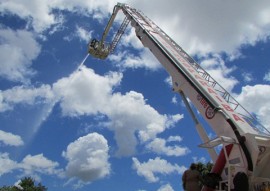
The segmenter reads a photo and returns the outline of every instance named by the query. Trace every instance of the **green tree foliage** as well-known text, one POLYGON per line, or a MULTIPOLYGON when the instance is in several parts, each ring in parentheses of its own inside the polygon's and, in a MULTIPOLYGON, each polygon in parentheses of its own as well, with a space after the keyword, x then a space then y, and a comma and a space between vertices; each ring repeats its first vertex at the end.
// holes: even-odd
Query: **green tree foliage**
POLYGON ((202 189, 204 182, 204 177, 209 173, 210 173, 213 166, 213 163, 209 162, 205 164, 200 162, 196 163, 197 168, 196 169, 200 172, 201 178, 200 182, 200 186, 202 189))
POLYGON ((213 163, 209 162, 205 164, 204 164, 200 162, 198 162, 197 164, 196 162, 197 169, 200 173, 202 177, 211 172, 212 166, 213 168, 213 163))
POLYGON ((29 177, 24 177, 26 178, 21 179, 20 183, 16 186, 5 186, 1 188, 0 187, 0 191, 22 191, 20 190, 29 191, 47 191, 47 188, 40 183, 39 182, 36 186, 35 184, 35 180, 33 178, 29 177))

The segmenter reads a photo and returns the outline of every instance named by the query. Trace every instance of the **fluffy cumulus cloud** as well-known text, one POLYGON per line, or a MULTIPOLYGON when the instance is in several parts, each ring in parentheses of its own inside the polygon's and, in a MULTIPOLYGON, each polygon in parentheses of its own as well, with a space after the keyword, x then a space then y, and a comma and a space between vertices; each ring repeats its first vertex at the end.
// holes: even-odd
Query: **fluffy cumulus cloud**
POLYGON ((0 47, 0 77, 4 78, 11 81, 20 82, 25 82, 23 83, 29 82, 29 80, 36 72, 31 68, 32 62, 39 55, 40 51, 40 46, 32 33, 25 30, 20 30, 14 31, 10 29, 4 29, 0 27, 0 42, 1 40, 0 47))
POLYGON ((248 83, 253 81, 254 79, 253 75, 251 75, 253 74, 248 72, 244 72, 240 75, 243 77, 244 81, 248 83))
POLYGON ((58 168, 59 164, 58 163, 46 158, 43 154, 33 155, 28 155, 20 162, 15 161, 11 159, 10 158, 8 153, 0 153, 0 165, 1 163, 0 172, 0 176, 4 174, 9 173, 15 170, 19 170, 22 173, 21 176, 32 176, 36 178, 36 179, 40 179, 40 174, 55 175, 61 178, 63 175, 63 170, 58 168))
POLYGON ((0 165, 1 163, 0 170, 0 176, 2 176, 4 174, 11 172, 18 167, 17 163, 9 158, 9 154, 7 153, 0 153, 0 165))
POLYGON ((270 125, 269 127, 270 122, 269 118, 270 112, 270 102, 269 98, 270 90, 270 85, 256 85, 254 86, 246 86, 242 88, 242 90, 241 94, 237 96, 237 100, 243 105, 244 105, 247 110, 253 113, 256 113, 262 124, 270 130, 270 125))
POLYGON ((89 182, 93 181, 97 179, 103 178, 110 174, 110 165, 108 161, 109 156, 108 155, 108 151, 109 149, 107 141, 103 136, 97 133, 92 133, 85 136, 81 137, 68 145, 67 149, 63 152, 63 156, 67 159, 68 163, 66 167, 66 176, 76 178, 85 182, 89 182))
POLYGON ((63 78, 61 79, 53 85, 53 89, 56 94, 61 100, 61 107, 64 115, 72 116, 98 114, 99 112, 104 113, 104 108, 106 108, 113 90, 113 87, 120 83, 121 77, 122 79, 122 74, 118 73, 110 73, 105 76, 101 76, 97 74, 91 69, 85 68, 87 67, 82 67, 80 71, 74 73, 68 78, 63 78))
POLYGON ((156 137, 157 134, 163 132, 167 127, 171 127, 183 117, 179 114, 172 116, 162 115, 158 113, 155 109, 146 103, 144 99, 142 94, 135 92, 131 91, 124 95, 118 94, 114 94, 111 99, 110 108, 108 108, 108 115, 112 121, 108 125, 115 133, 115 137, 118 144, 119 148, 118 154, 123 155, 130 155, 134 153, 137 142, 137 138, 135 137, 135 133, 138 132, 140 143, 143 143, 156 137), (128 140, 129 144, 125 144, 128 140))
POLYGON ((76 34, 81 40, 86 42, 87 44, 91 38, 91 35, 93 31, 90 32, 82 27, 77 26, 76 29, 76 34))
POLYGON ((31 176, 35 175, 36 177, 40 174, 54 175, 61 176, 63 175, 63 171, 62 170, 57 168, 59 166, 58 162, 55 162, 43 156, 43 154, 38 154, 38 155, 31 156, 33 155, 28 155, 23 159, 21 163, 18 164, 18 167, 23 170, 24 177, 25 176, 31 176))
POLYGON ((159 181, 158 173, 160 175, 168 175, 174 173, 182 174, 186 169, 184 166, 181 166, 181 167, 176 164, 172 164, 165 160, 158 157, 157 157, 154 159, 150 159, 146 162, 142 162, 142 163, 136 158, 134 157, 132 158, 133 162, 133 169, 135 169, 138 175, 143 177, 149 182, 155 182, 159 181))
POLYGON ((26 86, 14 86, 13 88, 2 91, 0 89, 0 112, 2 112, 13 109, 13 107, 17 104, 23 104, 32 105, 40 103, 49 103, 54 102, 55 98, 50 85, 41 85, 40 87, 26 86))
POLYGON ((131 91, 123 95, 119 94, 114 94, 111 98, 111 103, 110 105, 115 107, 106 108, 109 116, 110 116, 111 121, 106 125, 115 132, 115 138, 119 147, 118 152, 119 155, 130 155, 135 153, 135 148, 137 143, 137 139, 134 134, 138 131, 142 134, 144 134, 147 139, 153 136, 157 133, 163 131, 164 127, 165 118, 157 113, 152 107, 146 104, 142 94, 135 92, 131 91), (130 144, 125 144, 128 142, 130 144))
POLYGON ((125 51, 122 52, 116 55, 113 55, 109 57, 109 60, 113 61, 117 61, 117 63, 116 63, 118 67, 126 69, 129 68, 137 69, 138 68, 144 68, 152 70, 156 70, 160 68, 161 68, 161 66, 157 60, 151 53, 148 49, 144 49, 140 51, 138 55, 135 55, 129 52, 125 51))
POLYGON ((104 114, 110 119, 105 125, 115 133, 115 137, 118 147, 118 155, 130 155, 135 152, 135 148, 138 143, 138 141, 135 134, 138 133, 140 142, 143 143, 154 138, 159 133, 163 132, 166 128, 174 126, 183 116, 179 114, 175 115, 161 115, 152 107, 146 103, 142 94, 132 91, 123 94, 112 91, 119 84, 122 78, 122 74, 118 73, 110 73, 104 76, 97 75, 93 70, 83 67, 79 71, 73 74, 68 78, 64 78, 55 83, 53 87, 54 92, 61 100, 60 104, 64 115, 69 116, 89 115, 104 114), (129 144, 125 144, 128 139, 129 144))
POLYGON ((15 135, 11 133, 0 130, 0 141, 2 141, 5 145, 16 146, 20 146, 24 144, 24 143, 21 137, 17 135, 15 135))
POLYGON ((263 79, 264 81, 269 82, 270 82, 270 71, 268 71, 265 75, 263 79))
MULTIPOLYGON (((247 3, 242 0, 236 3, 229 1, 223 2, 202 2, 181 0, 183 1, 171 0, 169 2, 157 1, 148 1, 135 5, 133 1, 127 0, 123 2, 143 11, 148 17, 152 19, 178 43, 184 47, 191 54, 196 54, 206 55, 211 52, 218 53, 225 52, 231 59, 240 56, 239 48, 244 44, 254 44, 258 41, 267 39, 269 28, 270 18, 269 14, 270 10, 269 2, 265 0, 260 3, 252 2, 247 3), (155 9, 151 8, 155 3, 155 9), (161 9, 163 14, 160 14, 161 9), (192 16, 187 15, 192 14, 192 16)), ((108 17, 117 1, 96 1, 92 0, 88 1, 76 1, 72 0, 67 2, 62 0, 46 1, 39 2, 38 0, 21 1, 17 0, 13 1, 0 1, 0 11, 6 14, 10 13, 15 14, 28 22, 28 27, 39 33, 47 29, 51 29, 57 25, 61 25, 65 22, 61 15, 56 10, 67 10, 74 13, 78 13, 86 15, 90 15, 95 19, 103 19, 108 17)), ((138 55, 133 55, 124 51, 123 52, 112 56, 108 59, 114 60, 118 60, 119 66, 126 68, 135 68, 144 67, 155 71, 160 66, 154 57, 147 51, 143 49, 141 44, 134 33, 134 30, 128 30, 119 46, 129 47, 131 46, 141 51, 138 55)), ((83 40, 87 41, 89 36, 85 32, 83 28, 78 26, 75 33, 83 40)), ((4 47, 2 52, 8 51, 7 49, 13 50, 18 56, 13 58, 19 60, 24 58, 16 49, 4 47)), ((27 74, 19 72, 17 77, 13 75, 8 75, 18 81, 27 74)), ((223 78, 229 82, 230 86, 234 84, 236 80, 223 78)), ((215 69, 216 75, 223 74, 220 69, 215 69)), ((28 72, 33 73, 31 70, 24 70, 28 72)), ((18 67, 17 63, 14 67, 18 67)))
MULTIPOLYGON (((96 19, 101 20, 108 16, 109 11, 111 13, 113 9, 114 5, 118 4, 116 0, 99 1, 91 0, 87 1, 81 0, 71 0, 67 2, 64 0, 56 0, 52 3, 51 4, 49 0, 47 3, 54 9, 67 10, 72 12, 76 12, 81 14, 90 15, 90 14, 96 19)), ((34 0, 37 1, 39 0, 34 0)))
POLYGON ((176 140, 171 137, 171 139, 165 140, 166 139, 156 138, 154 140, 147 144, 146 148, 153 152, 157 153, 158 154, 163 154, 169 156, 182 156, 187 154, 188 152, 189 154, 189 149, 187 147, 183 147, 179 145, 165 145, 172 140, 176 140))
POLYGON ((39 32, 43 30, 56 23, 58 21, 55 17, 51 12, 51 6, 49 5, 53 5, 48 1, 44 1, 40 2, 36 0, 31 0, 23 2, 18 0, 14 0, 16 1, 1 1, 0 3, 1 7, 0 11, 6 13, 10 13, 15 14, 21 18, 27 20, 31 26, 32 25, 35 30, 39 32))
POLYGON ((163 185, 156 191, 174 191, 174 189, 172 188, 170 184, 165 184, 167 185, 163 185))
POLYGON ((157 1, 152 0, 139 4, 129 1, 133 6, 140 9, 174 39, 179 44, 190 53, 200 53, 204 54, 210 52, 225 52, 229 54, 235 54, 238 48, 243 44, 253 44, 259 40, 263 40, 269 35, 270 13, 270 6, 268 1, 264 0, 259 3, 251 1, 247 3, 243 0, 237 2, 231 1, 210 1, 206 2, 200 1, 177 0, 163 1, 157 1), (152 8, 155 3, 155 9, 152 8), (161 10, 163 14, 159 14, 161 10))
POLYGON ((182 137, 178 136, 168 136, 170 137, 166 140, 169 142, 181 142, 182 141, 182 137))
POLYGON ((56 25, 61 25, 63 21, 62 15, 58 15, 54 10, 67 10, 73 12, 78 12, 81 14, 89 15, 92 14, 94 18, 98 19, 102 19, 107 16, 108 12, 112 11, 113 7, 118 1, 97 1, 93 0, 87 1, 80 0, 80 1, 71 0, 67 2, 62 0, 46 1, 31 0, 25 1, 15 0, 13 1, 0 1, 0 11, 6 14, 11 13, 16 15, 22 19, 26 20, 29 28, 33 28, 37 32, 42 32, 56 25))
POLYGON ((136 35, 135 30, 134 28, 128 27, 127 28, 125 32, 120 41, 118 46, 120 46, 119 48, 123 47, 121 46, 128 47, 139 49, 143 49, 144 47, 143 45, 136 35))
POLYGON ((122 73, 109 73, 104 76, 97 75, 94 71, 83 66, 81 69, 75 72, 69 77, 60 79, 52 85, 42 85, 38 87, 28 86, 16 86, 10 89, 4 91, 0 91, 0 111, 2 112, 13 109, 16 104, 34 105, 40 103, 45 105, 47 109, 38 126, 47 118, 55 103, 59 101, 64 116, 69 116, 73 117, 83 115, 93 115, 102 114, 107 116, 109 120, 103 124, 115 133, 115 137, 118 147, 118 155, 130 155, 135 153, 136 146, 139 142, 143 144, 155 138, 157 134, 162 132, 167 128, 172 127, 184 117, 180 114, 172 115, 160 115, 154 108, 147 104, 142 94, 137 92, 132 91, 122 94, 113 90, 120 84, 122 77, 122 73), (125 144, 128 139, 130 144, 125 144))
MULTIPOLYGON (((269 13, 270 7, 269 2, 265 0, 258 3, 252 1, 247 3, 243 0, 237 2, 231 1, 216 1, 202 2, 182 0, 171 0, 168 2, 152 0, 137 4, 129 0, 122 1, 143 11, 147 16, 155 21, 161 28, 167 32, 180 44, 191 53, 197 53, 220 52, 224 51, 229 54, 234 54, 242 44, 253 44, 260 40, 264 40, 268 35, 270 19, 269 13), (155 9, 152 8, 154 3, 155 9)), ((43 31, 54 25, 64 22, 58 14, 52 10, 67 10, 72 12, 76 12, 87 15, 91 14, 93 18, 100 19, 107 17, 109 12, 112 12, 114 6, 117 2, 116 0, 110 1, 99 1, 91 0, 87 1, 79 0, 80 1, 71 0, 67 2, 62 0, 46 1, 31 0, 25 1, 16 0, 12 1, 0 1, 0 11, 4 13, 10 13, 15 14, 21 18, 27 20, 29 25, 33 27, 35 31, 43 31)))

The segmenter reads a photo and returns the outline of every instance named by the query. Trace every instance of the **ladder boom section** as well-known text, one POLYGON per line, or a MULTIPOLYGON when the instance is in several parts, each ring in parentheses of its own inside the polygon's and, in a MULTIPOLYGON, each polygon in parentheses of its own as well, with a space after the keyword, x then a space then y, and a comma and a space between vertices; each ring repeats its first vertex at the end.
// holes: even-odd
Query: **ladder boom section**
POLYGON ((124 4, 118 3, 114 8, 113 12, 107 25, 104 31, 102 37, 101 42, 102 44, 105 40, 114 21, 118 12, 121 8, 123 5, 124 4))
POLYGON ((121 38, 121 37, 123 34, 130 21, 126 16, 125 18, 116 34, 114 37, 113 41, 112 41, 110 49, 110 53, 113 53, 114 50, 121 38))
POLYGON ((154 47, 159 47, 160 53, 154 55, 160 60, 166 57, 168 61, 166 62, 161 62, 173 79, 173 86, 176 91, 180 90, 186 86, 190 87, 192 86, 199 95, 195 98, 198 100, 192 100, 193 103, 199 100, 201 105, 205 106, 207 103, 210 107, 212 112, 208 111, 207 118, 212 118, 211 114, 214 115, 217 111, 221 111, 225 114, 227 118, 231 118, 236 123, 242 126, 238 129, 243 133, 258 133, 270 135, 269 131, 265 127, 259 126, 253 121, 257 120, 245 109, 216 81, 198 64, 176 43, 152 21, 140 12, 127 6, 124 6, 124 14, 131 16, 131 22, 135 29, 137 35, 144 45, 145 45, 153 52, 154 47), (180 75, 185 80, 183 81, 177 80, 180 75), (151 47, 146 43, 150 41, 152 42, 151 47))

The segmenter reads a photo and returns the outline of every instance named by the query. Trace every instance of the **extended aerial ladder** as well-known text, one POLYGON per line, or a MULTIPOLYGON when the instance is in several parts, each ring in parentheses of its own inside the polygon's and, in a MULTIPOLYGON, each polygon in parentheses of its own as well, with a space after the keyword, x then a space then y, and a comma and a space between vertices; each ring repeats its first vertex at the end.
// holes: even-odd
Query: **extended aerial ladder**
POLYGON ((270 132, 260 124, 256 118, 252 115, 243 107, 216 81, 170 37, 152 21, 141 12, 125 4, 118 3, 114 8, 112 15, 100 40, 93 39, 89 44, 88 49, 89 54, 100 59, 106 59, 108 55, 112 53, 129 23, 135 28, 136 35, 145 47, 149 48, 154 55, 164 67, 172 78, 173 86, 173 90, 181 95, 195 123, 195 126, 203 142, 200 147, 207 148, 214 165, 210 177, 214 177, 217 182, 209 180, 203 190, 230 190, 235 187, 244 186, 249 187, 249 190, 266 191, 270 188, 270 165, 267 164, 270 160, 270 132), (111 43, 105 42, 107 36, 117 14, 121 9, 125 16, 124 20, 111 43), (187 98, 188 98, 208 123, 216 134, 216 138, 210 139, 207 135, 204 128, 199 122, 187 98), (215 149, 218 145, 222 145, 221 151, 217 155, 215 149), (237 183, 236 177, 240 177, 241 183, 237 183), (221 177, 220 181, 217 177, 221 177))

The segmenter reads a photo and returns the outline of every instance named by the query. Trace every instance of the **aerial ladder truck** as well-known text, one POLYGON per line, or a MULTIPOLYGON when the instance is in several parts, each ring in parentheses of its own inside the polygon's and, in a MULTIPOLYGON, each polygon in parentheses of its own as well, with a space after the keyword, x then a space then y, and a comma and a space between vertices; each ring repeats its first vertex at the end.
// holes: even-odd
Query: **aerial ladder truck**
POLYGON ((203 191, 212 190, 239 190, 239 186, 241 190, 264 191, 270 191, 270 132, 258 122, 258 120, 252 115, 240 104, 215 80, 169 36, 151 20, 140 11, 130 7, 126 4, 118 3, 114 8, 113 12, 103 33, 101 40, 92 39, 88 46, 88 53, 99 59, 105 59, 112 53, 129 23, 135 28, 136 35, 144 46, 148 48, 164 67, 171 77, 172 81, 173 91, 180 94, 195 124, 196 129, 202 141, 201 147, 206 148, 214 164, 210 174, 205 178, 203 191), (113 39, 109 44, 105 41, 111 27, 119 10, 123 12, 125 17, 113 39), (199 121, 190 102, 200 113, 215 133, 217 137, 210 139, 207 134, 205 129, 199 121))

